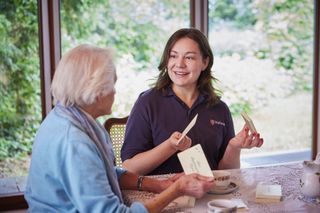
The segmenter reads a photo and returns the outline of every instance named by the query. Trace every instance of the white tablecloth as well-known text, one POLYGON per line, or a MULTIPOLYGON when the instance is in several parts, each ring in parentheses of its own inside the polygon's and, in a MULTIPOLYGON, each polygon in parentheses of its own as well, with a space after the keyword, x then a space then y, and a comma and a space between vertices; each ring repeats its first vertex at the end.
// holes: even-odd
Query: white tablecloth
MULTIPOLYGON (((232 199, 230 198, 242 199, 249 209, 247 212, 252 212, 256 213, 265 212, 301 212, 320 213, 320 205, 316 199, 311 199, 303 196, 300 191, 299 180, 302 174, 302 163, 296 163, 292 164, 286 164, 273 166, 228 170, 232 173, 231 181, 239 185, 239 189, 229 194, 219 195, 207 194, 202 198, 197 200, 194 208, 178 208, 172 204, 165 208, 162 212, 207 212, 207 202, 213 199, 232 199), (255 195, 256 187, 259 182, 262 182, 266 184, 280 184, 282 187, 282 200, 278 203, 263 204, 255 202, 255 195)), ((129 190, 122 191, 125 203, 130 204, 134 201, 139 201, 143 202, 157 195, 153 193, 129 190)), ((169 175, 161 175, 154 178, 163 178, 169 175)))

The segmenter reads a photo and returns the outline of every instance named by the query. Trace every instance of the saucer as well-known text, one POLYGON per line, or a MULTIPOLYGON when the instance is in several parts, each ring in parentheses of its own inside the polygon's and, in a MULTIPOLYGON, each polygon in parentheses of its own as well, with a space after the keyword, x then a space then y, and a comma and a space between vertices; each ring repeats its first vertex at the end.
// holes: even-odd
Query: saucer
POLYGON ((229 183, 228 187, 221 189, 223 188, 214 188, 210 191, 207 193, 212 194, 227 194, 232 192, 238 189, 239 187, 236 183, 232 182, 230 182, 230 185, 229 183))
POLYGON ((218 213, 216 212, 223 213, 236 213, 237 211, 237 205, 233 202, 231 200, 223 199, 213 199, 207 203, 208 211, 206 212, 211 213, 218 213))

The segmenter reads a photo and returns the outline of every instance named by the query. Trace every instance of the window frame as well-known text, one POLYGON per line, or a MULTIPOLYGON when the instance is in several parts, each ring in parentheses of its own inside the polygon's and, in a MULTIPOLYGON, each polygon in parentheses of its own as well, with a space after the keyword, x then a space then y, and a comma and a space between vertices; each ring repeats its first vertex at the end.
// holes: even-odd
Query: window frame
POLYGON ((61 57, 61 33, 60 29, 61 25, 60 12, 60 1, 52 0, 38 0, 39 38, 39 47, 40 67, 41 89, 42 118, 43 120, 53 107, 52 98, 50 88, 51 83, 54 73, 56 67, 61 57))
POLYGON ((312 159, 316 159, 315 158, 318 152, 320 152, 320 139, 319 141, 320 128, 319 124, 320 116, 319 112, 320 110, 320 101, 319 94, 320 96, 319 89, 320 77, 319 73, 320 61, 319 59, 320 55, 320 4, 318 0, 314 0, 314 9, 315 7, 314 14, 314 53, 313 57, 314 61, 313 76, 313 101, 312 118, 313 116, 312 125, 312 159))

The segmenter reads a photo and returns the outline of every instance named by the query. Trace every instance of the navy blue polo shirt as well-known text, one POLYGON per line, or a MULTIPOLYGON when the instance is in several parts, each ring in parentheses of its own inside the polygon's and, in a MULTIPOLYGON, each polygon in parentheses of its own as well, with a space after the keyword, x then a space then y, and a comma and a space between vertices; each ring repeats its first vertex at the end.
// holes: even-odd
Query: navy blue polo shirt
MULTIPOLYGON (((122 147, 121 154, 122 161, 129 159, 142 152, 150 150, 163 142, 169 138, 173 132, 177 131, 182 132, 197 113, 198 115, 197 122, 187 135, 192 139, 192 146, 196 144, 201 144, 211 169, 217 169, 218 163, 222 158, 228 144, 229 140, 235 136, 233 123, 230 111, 227 105, 222 101, 211 107, 206 107, 206 96, 200 94, 198 98, 190 109, 180 98, 175 95, 170 86, 164 94, 153 88, 141 93, 133 107, 127 123, 124 143, 122 147)), ((149 175, 173 173, 182 172, 183 170, 177 156, 177 152, 169 158, 161 165, 153 170, 149 175)))

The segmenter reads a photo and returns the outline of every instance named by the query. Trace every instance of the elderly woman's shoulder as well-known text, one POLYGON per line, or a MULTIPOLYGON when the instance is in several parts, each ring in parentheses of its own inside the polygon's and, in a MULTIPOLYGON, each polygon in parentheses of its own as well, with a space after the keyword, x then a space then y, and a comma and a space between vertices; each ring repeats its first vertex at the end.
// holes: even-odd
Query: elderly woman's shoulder
POLYGON ((50 111, 50 112, 42 123, 40 128, 38 128, 42 130, 48 131, 53 135, 61 136, 62 135, 70 137, 81 138, 83 138, 88 139, 85 137, 88 137, 85 131, 78 125, 69 117, 60 110, 56 108, 50 111))

